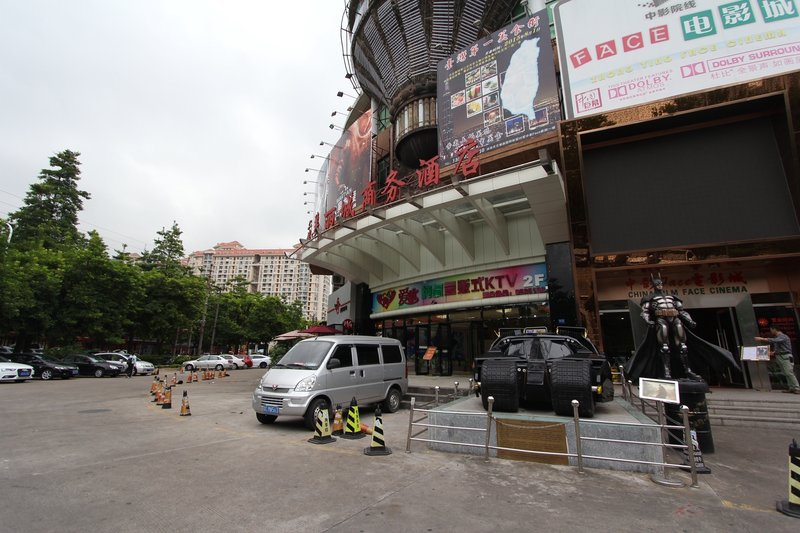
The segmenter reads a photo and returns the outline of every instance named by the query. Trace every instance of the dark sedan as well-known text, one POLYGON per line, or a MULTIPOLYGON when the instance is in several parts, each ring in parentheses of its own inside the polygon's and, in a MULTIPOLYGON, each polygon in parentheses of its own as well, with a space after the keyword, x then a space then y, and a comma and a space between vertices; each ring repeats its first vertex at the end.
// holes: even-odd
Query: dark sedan
POLYGON ((120 371, 119 367, 95 356, 83 355, 70 355, 62 358, 62 362, 77 366, 81 375, 100 377, 107 376, 113 377, 119 375, 120 371))
POLYGON ((28 353, 9 354, 7 357, 16 362, 26 364, 32 366, 35 371, 34 375, 39 377, 43 380, 49 380, 55 377, 66 379, 79 374, 79 369, 76 365, 70 364, 64 362, 48 356, 28 353))

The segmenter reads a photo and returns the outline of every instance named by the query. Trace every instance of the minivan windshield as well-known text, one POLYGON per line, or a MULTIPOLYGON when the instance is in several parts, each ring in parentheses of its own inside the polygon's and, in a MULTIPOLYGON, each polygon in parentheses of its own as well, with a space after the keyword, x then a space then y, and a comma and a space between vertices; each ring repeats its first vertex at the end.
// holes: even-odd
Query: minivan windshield
POLYGON ((317 369, 321 365, 323 360, 330 350, 333 344, 332 342, 320 340, 316 341, 304 341, 297 344, 290 349, 273 368, 290 368, 317 369))

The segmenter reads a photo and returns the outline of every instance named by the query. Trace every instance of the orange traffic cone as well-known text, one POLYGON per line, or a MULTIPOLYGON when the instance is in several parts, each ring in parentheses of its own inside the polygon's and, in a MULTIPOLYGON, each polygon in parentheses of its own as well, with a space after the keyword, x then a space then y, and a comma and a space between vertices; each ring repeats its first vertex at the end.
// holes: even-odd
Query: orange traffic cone
POLYGON ((177 384, 177 373, 174 373, 171 382, 171 386, 176 386, 177 384))
POLYGON ((163 408, 161 409, 171 409, 172 407, 172 391, 171 393, 172 388, 168 386, 165 391, 161 407, 163 408))
POLYGON ((375 413, 375 420, 372 440, 370 447, 364 448, 364 454, 369 455, 388 455, 392 453, 391 449, 386 447, 385 444, 382 426, 381 412, 379 408, 376 408, 375 413))
POLYGON ((157 390, 155 403, 159 406, 163 405, 164 397, 164 392, 163 385, 160 383, 159 389, 157 390))
POLYGON ((332 427, 332 435, 343 435, 343 425, 342 412, 341 405, 337 405, 335 410, 334 419, 332 427))
POLYGON ((158 376, 159 374, 160 368, 156 368, 155 374, 153 375, 158 376))
POLYGON ((221 379, 223 376, 223 371, 221 370, 217 372, 217 376, 215 376, 219 379, 221 379))
POLYGON ((373 430, 366 424, 362 422, 360 424, 361 431, 368 435, 372 435, 373 434, 373 430))
POLYGON ((154 380, 151 384, 150 391, 150 396, 154 396, 158 387, 158 378, 154 376, 154 380))
POLYGON ((181 405, 180 416, 191 416, 190 408, 188 400, 188 391, 184 389, 183 394, 182 401, 181 405))

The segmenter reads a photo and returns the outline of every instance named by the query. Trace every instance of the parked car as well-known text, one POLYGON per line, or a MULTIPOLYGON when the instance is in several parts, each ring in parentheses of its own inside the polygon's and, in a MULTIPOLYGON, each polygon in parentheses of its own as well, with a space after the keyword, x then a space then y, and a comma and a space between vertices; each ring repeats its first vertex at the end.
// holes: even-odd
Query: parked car
POLYGON ((73 364, 78 367, 80 375, 100 377, 107 376, 114 377, 120 375, 122 366, 115 362, 110 362, 95 356, 77 354, 66 356, 61 360, 65 363, 73 364))
POLYGON ((79 371, 78 367, 74 365, 68 364, 49 356, 30 353, 23 353, 19 354, 13 354, 7 357, 16 362, 33 366, 35 375, 44 380, 49 380, 58 377, 65 379, 78 375, 79 371))
POLYGON ((11 361, 5 357, 0 356, 0 381, 7 381, 24 382, 25 380, 33 377, 34 371, 32 366, 11 361))
POLYGON ((195 360, 191 360, 183 363, 183 366, 186 371, 193 371, 197 369, 211 369, 220 370, 233 368, 232 362, 220 355, 204 355, 195 360))
POLYGON ((358 404, 382 403, 383 411, 393 413, 399 409, 401 400, 408 388, 407 369, 402 346, 398 340, 390 338, 348 335, 334 335, 303 340, 297 343, 272 367, 263 375, 252 396, 252 405, 258 421, 264 424, 272 424, 279 415, 303 416, 306 427, 313 429, 320 411, 326 410, 330 421, 333 405, 347 405, 354 397, 358 404))
POLYGON ((256 367, 264 369, 271 365, 271 357, 264 355, 255 353, 250 355, 252 362, 252 367, 256 367))
POLYGON ((14 347, 2 345, 4 346, 0 346, 0 355, 4 356, 9 355, 13 353, 13 348, 14 347))
MULTIPOLYGON (((94 354, 94 356, 99 357, 107 361, 119 363, 123 365, 122 370, 123 373, 127 372, 127 362, 131 355, 125 352, 103 352, 94 354)), ((152 363, 139 359, 138 355, 133 370, 133 375, 147 375, 151 374, 156 370, 152 363)))
POLYGON ((238 369, 246 367, 244 360, 235 355, 227 354, 221 354, 221 356, 228 360, 232 363, 234 369, 238 369))

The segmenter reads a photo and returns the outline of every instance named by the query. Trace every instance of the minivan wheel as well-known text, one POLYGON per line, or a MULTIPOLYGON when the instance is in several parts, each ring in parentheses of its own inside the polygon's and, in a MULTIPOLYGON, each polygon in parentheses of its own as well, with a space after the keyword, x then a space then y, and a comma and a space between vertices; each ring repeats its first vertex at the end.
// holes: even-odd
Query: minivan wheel
POLYGON ((325 410, 328 412, 328 417, 330 421, 330 407, 327 400, 324 398, 317 398, 310 404, 304 416, 305 426, 310 430, 315 430, 316 419, 320 411, 325 410))
POLYGON ((384 412, 393 413, 399 410, 402 398, 401 391, 396 388, 391 388, 386 398, 383 403, 384 412))
POLYGON ((256 416, 259 422, 263 424, 270 424, 274 423, 277 417, 276 415, 269 415, 261 413, 256 413, 256 416))
POLYGON ((42 380, 48 380, 52 379, 53 375, 52 370, 48 369, 43 369, 40 376, 42 380))
POLYGON ((96 378, 100 378, 104 376, 104 370, 100 368, 99 368, 94 371, 94 375, 96 378))

